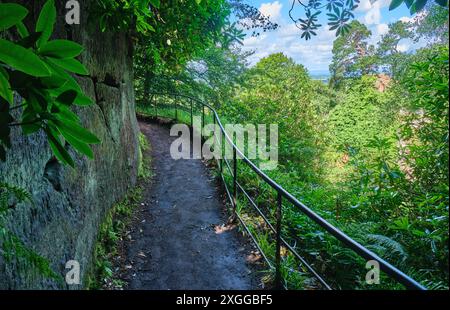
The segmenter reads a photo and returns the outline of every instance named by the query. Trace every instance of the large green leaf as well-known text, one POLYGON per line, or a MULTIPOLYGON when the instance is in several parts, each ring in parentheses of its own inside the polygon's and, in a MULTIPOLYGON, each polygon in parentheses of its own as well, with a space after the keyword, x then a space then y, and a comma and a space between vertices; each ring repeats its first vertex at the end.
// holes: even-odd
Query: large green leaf
POLYGON ((46 77, 42 77, 40 80, 43 86, 49 90, 57 89, 62 87, 67 83, 67 79, 65 79, 58 75, 54 74, 50 75, 52 76, 46 77))
POLYGON ((401 5, 404 1, 405 0, 392 0, 389 7, 389 10, 393 10, 401 5))
POLYGON ((88 106, 93 104, 93 100, 89 97, 81 93, 78 93, 78 95, 74 102, 75 105, 84 106, 88 106))
POLYGON ((45 59, 45 60, 48 67, 51 69, 52 75, 55 75, 67 81, 65 85, 61 88, 59 94, 69 89, 73 89, 80 93, 82 93, 82 91, 79 85, 75 79, 68 73, 60 67, 55 64, 48 58, 45 59))
POLYGON ((43 98, 39 95, 33 92, 30 92, 28 95, 27 102, 32 109, 37 113, 41 113, 45 111, 47 108, 47 102, 43 100, 43 98))
POLYGON ((25 38, 25 37, 29 36, 29 32, 27 28, 26 27, 23 22, 21 22, 16 25, 16 27, 18 32, 21 37, 21 38, 25 38))
POLYGON ((16 25, 22 21, 28 13, 28 10, 24 7, 20 5, 12 3, 0 3, 0 31, 7 29, 15 25, 16 25))
POLYGON ((53 31, 54 26, 56 19, 56 10, 54 0, 48 0, 44 5, 41 11, 36 24, 36 32, 42 32, 41 37, 37 42, 38 46, 40 46, 46 43, 50 37, 53 31))
POLYGON ((9 81, 7 79, 4 74, 0 73, 0 96, 2 97, 11 104, 13 103, 13 95, 12 91, 10 87, 9 81))
POLYGON ((2 75, 7 79, 9 79, 9 75, 7 71, 1 66, 0 67, 0 74, 2 75))
POLYGON ((427 2, 427 0, 416 0, 414 4, 415 12, 418 12, 422 10, 425 6, 427 2))
POLYGON ((52 40, 41 46, 38 51, 40 55, 46 56, 63 59, 66 58, 72 58, 77 56, 83 51, 83 47, 77 43, 67 40, 52 40))
POLYGON ((74 90, 68 90, 58 95, 59 96, 55 99, 59 102, 69 106, 70 105, 72 105, 74 101, 78 94, 79 93, 74 90))
POLYGON ((56 117, 53 121, 58 128, 60 132, 65 132, 71 135, 75 138, 83 142, 91 144, 95 144, 100 143, 100 140, 93 134, 86 129, 81 126, 77 123, 69 120, 60 118, 57 115, 56 117))
POLYGON ((62 59, 52 58, 48 57, 47 59, 55 64, 60 67, 68 71, 82 75, 86 75, 89 73, 87 69, 80 62, 75 59, 70 59, 72 58, 66 59, 62 59))
POLYGON ((71 135, 69 134, 65 131, 60 131, 60 132, 64 138, 74 149, 87 156, 88 158, 93 159, 93 153, 89 145, 83 142, 78 140, 71 135))
POLYGON ((53 107, 52 108, 52 112, 58 113, 60 118, 63 119, 67 119, 78 123, 80 120, 77 114, 76 114, 70 110, 70 108, 63 104, 61 104, 57 102, 55 102, 53 107))
POLYGON ((29 50, 4 39, 0 39, 0 60, 13 68, 33 76, 39 77, 48 76, 50 75, 50 71, 46 65, 39 57, 29 50))
POLYGON ((75 165, 73 160, 67 151, 61 143, 59 139, 57 134, 52 130, 50 128, 46 128, 45 131, 47 135, 50 147, 51 147, 52 151, 57 159, 61 162, 65 164, 69 164, 70 166, 74 167, 75 165))
POLYGON ((414 2, 414 0, 406 0, 404 1, 407 7, 408 8, 412 7, 411 6, 414 2))
POLYGON ((38 131, 41 127, 40 122, 35 122, 36 118, 36 114, 27 106, 24 111, 23 115, 22 116, 22 123, 21 127, 24 134, 28 135, 38 131))

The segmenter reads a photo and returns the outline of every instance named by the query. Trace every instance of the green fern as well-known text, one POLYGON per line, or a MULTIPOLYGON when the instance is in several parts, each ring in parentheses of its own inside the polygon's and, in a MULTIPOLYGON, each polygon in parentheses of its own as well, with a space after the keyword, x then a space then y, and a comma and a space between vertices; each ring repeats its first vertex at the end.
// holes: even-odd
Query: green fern
POLYGON ((24 202, 28 202, 34 206, 34 203, 31 194, 23 188, 3 182, 0 182, 0 255, 4 258, 6 262, 10 264, 14 261, 17 266, 26 266, 26 270, 22 271, 28 274, 30 266, 40 274, 45 277, 54 279, 62 282, 61 276, 55 273, 51 268, 48 260, 26 246, 20 238, 3 226, 1 221, 4 220, 3 214, 13 205, 24 202), (11 200, 14 200, 14 204, 10 204, 11 200))
POLYGON ((51 278, 57 280, 62 280, 60 275, 57 274, 51 269, 49 261, 31 249, 25 246, 25 245, 15 234, 4 228, 0 228, 0 239, 2 242, 0 250, 0 254, 4 257, 5 261, 10 264, 14 261, 17 266, 26 266, 24 271, 28 274, 30 266, 40 274, 48 278, 51 278))

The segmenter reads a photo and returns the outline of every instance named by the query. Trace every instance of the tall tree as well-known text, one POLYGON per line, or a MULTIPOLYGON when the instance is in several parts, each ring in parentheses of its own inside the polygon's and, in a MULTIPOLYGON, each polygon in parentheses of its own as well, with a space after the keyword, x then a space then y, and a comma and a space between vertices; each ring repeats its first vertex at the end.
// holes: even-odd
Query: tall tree
POLYGON ((316 178, 320 169, 320 153, 318 143, 320 133, 315 129, 319 122, 316 116, 316 112, 311 102, 313 97, 312 84, 306 69, 281 53, 276 53, 262 59, 244 74, 240 87, 236 90, 234 100, 221 108, 221 113, 236 123, 273 124, 278 124, 279 138, 279 151, 280 161, 287 166, 297 164, 305 168, 297 173, 303 180, 316 178))
POLYGON ((413 21, 413 26, 415 26, 416 40, 423 38, 428 39, 426 40, 432 44, 435 43, 439 43, 443 44, 449 41, 449 8, 440 6, 438 5, 432 4, 427 6, 425 14, 421 14, 416 16, 413 21))
POLYGON ((147 99, 152 83, 156 83, 155 76, 180 74, 187 62, 206 49, 225 39, 223 30, 227 25, 227 18, 231 12, 226 0, 202 1, 189 0, 181 2, 174 0, 160 2, 160 6, 154 13, 155 17, 151 24, 154 29, 151 35, 138 36, 138 41, 135 47, 135 74, 138 97, 147 99))
POLYGON ((376 52, 378 58, 379 56, 378 62, 381 68, 392 76, 396 75, 402 65, 406 63, 408 58, 406 54, 402 52, 399 48, 399 44, 401 40, 406 39, 413 39, 413 33, 409 30, 410 26, 409 24, 401 21, 397 21, 397 22, 390 24, 388 32, 381 37, 381 40, 378 44, 376 52))
POLYGON ((375 67, 374 47, 368 44, 368 40, 371 35, 371 31, 363 24, 357 21, 353 21, 350 25, 351 27, 349 32, 337 38, 333 43, 333 58, 329 69, 331 74, 330 83, 333 87, 340 88, 344 78, 353 77, 357 77, 374 71, 375 67))

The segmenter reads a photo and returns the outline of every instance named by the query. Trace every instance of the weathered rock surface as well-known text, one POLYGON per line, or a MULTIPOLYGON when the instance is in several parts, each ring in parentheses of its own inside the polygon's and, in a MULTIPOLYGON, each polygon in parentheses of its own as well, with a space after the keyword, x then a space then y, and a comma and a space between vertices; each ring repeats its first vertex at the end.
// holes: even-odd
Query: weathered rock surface
MULTIPOLYGON (((12 134, 12 147, 7 154, 7 161, 0 164, 0 181, 23 187, 31 193, 35 203, 34 207, 29 204, 19 204, 7 214, 5 225, 19 237, 28 246, 50 261, 53 269, 64 277, 66 272, 65 265, 68 260, 78 260, 81 268, 81 285, 69 285, 45 278, 29 270, 20 263, 6 262, 0 257, 0 289, 14 289, 81 288, 85 283, 87 273, 92 263, 93 251, 99 226, 107 210, 117 201, 123 197, 126 192, 136 182, 138 162, 138 128, 135 116, 131 46, 129 37, 119 33, 101 33, 95 20, 89 14, 90 1, 79 1, 81 5, 81 24, 71 26, 65 25, 65 1, 56 1, 58 12, 54 38, 71 38, 84 46, 85 50, 79 59, 89 68, 90 76, 77 78, 85 93, 97 102, 93 106, 80 108, 76 111, 80 116, 84 125, 98 136, 103 143, 93 146, 95 160, 89 160, 70 151, 76 158, 77 169, 61 166, 54 158, 43 134, 39 133, 24 137, 18 128, 14 128, 12 134)), ((44 1, 20 1, 30 9, 30 15, 36 20, 44 1)))

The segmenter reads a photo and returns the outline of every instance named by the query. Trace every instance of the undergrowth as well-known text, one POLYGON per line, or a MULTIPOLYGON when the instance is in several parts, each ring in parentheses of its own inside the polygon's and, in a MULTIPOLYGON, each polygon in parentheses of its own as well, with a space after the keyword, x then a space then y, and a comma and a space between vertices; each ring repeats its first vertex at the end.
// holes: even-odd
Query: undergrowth
POLYGON ((0 254, 7 264, 16 266, 18 272, 22 275, 28 277, 40 276, 46 278, 62 282, 62 277, 52 269, 48 260, 29 247, 15 234, 4 225, 5 217, 9 210, 13 210, 19 203, 28 203, 34 208, 33 198, 29 192, 22 188, 8 183, 0 182, 0 254))
POLYGON ((117 270, 114 270, 114 261, 120 254, 120 248, 131 223, 134 210, 138 207, 142 200, 145 182, 149 180, 152 176, 151 163, 151 158, 144 154, 150 150, 150 146, 146 136, 141 133, 139 135, 139 155, 138 178, 138 184, 128 192, 124 199, 113 205, 107 213, 103 222, 100 226, 94 252, 94 257, 92 269, 88 278, 87 289, 121 289, 126 283, 117 277, 117 270))

